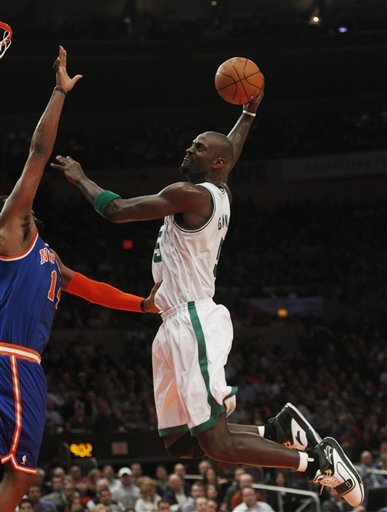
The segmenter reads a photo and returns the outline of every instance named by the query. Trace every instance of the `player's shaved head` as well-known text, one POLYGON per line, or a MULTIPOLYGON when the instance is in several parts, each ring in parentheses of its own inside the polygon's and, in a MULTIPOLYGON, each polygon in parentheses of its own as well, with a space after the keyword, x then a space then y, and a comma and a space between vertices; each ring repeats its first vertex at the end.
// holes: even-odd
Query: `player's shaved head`
POLYGON ((209 131, 202 134, 216 147, 218 152, 217 156, 225 158, 228 162, 233 160, 233 156, 234 152, 233 146, 231 142, 227 137, 227 136, 222 133, 211 131, 209 131))

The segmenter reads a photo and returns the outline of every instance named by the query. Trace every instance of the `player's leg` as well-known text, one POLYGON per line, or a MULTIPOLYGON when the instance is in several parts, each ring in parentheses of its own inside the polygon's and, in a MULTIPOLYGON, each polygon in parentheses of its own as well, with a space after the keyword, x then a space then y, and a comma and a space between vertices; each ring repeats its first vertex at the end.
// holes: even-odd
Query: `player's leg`
POLYGON ((286 447, 302 451, 313 448, 320 443, 322 439, 313 427, 296 407, 292 403, 287 403, 276 416, 268 420, 267 424, 258 426, 234 424, 228 423, 228 427, 231 432, 247 432, 253 434, 257 434, 270 440, 284 445, 286 447))
MULTIPOLYGON (((226 462, 260 466, 265 467, 277 467, 298 469, 300 465, 300 453, 296 451, 291 450, 251 432, 241 431, 237 432, 233 432, 229 430, 226 420, 226 415, 223 413, 218 416, 216 424, 213 428, 204 431, 197 435, 200 445, 209 457, 226 462)), ((301 454, 304 462, 304 466, 306 467, 307 454, 301 454)))
POLYGON ((225 413, 221 413, 218 417, 214 427, 197 434, 200 445, 209 457, 225 462, 272 467, 292 468, 298 471, 304 471, 310 480, 334 488, 350 505, 355 506, 361 504, 364 498, 364 490, 362 482, 356 470, 338 443, 333 438, 326 438, 313 449, 306 452, 291 450, 277 443, 247 432, 230 432, 227 425, 225 413))
POLYGON ((4 474, 0 484, 0 494, 1 512, 14 512, 19 502, 34 482, 35 476, 14 469, 11 463, 7 463, 4 468, 4 474))
POLYGON ((199 459, 206 455, 195 436, 191 436, 189 432, 185 432, 187 433, 182 433, 171 435, 164 437, 164 444, 167 452, 172 458, 193 459, 199 459))

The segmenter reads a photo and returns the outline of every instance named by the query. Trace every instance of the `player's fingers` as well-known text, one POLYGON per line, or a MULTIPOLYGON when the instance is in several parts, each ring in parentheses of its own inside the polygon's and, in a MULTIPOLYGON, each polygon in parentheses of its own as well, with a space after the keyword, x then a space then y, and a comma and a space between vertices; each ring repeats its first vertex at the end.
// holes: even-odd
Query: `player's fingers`
POLYGON ((79 80, 83 78, 83 75, 77 74, 79 75, 75 75, 72 79, 71 82, 72 80, 73 85, 79 81, 79 80))
POLYGON ((63 171, 64 169, 64 168, 61 164, 57 164, 53 162, 51 162, 50 165, 50 167, 55 168, 55 169, 63 171))
POLYGON ((61 155, 57 155, 55 158, 56 160, 60 162, 63 161, 61 162, 65 161, 65 157, 61 155))
POLYGON ((66 67, 67 61, 67 53, 65 49, 61 46, 59 47, 60 51, 59 53, 61 64, 62 66, 66 67))

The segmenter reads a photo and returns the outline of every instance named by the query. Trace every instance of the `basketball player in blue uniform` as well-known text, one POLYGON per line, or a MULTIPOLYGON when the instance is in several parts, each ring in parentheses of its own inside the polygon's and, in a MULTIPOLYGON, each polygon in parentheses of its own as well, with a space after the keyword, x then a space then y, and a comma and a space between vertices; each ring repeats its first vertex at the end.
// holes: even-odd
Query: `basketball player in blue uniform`
POLYGON ((0 512, 13 512, 22 497, 33 483, 45 421, 46 381, 41 364, 41 355, 48 341, 54 316, 59 303, 61 290, 72 293, 92 302, 116 309, 143 312, 156 312, 153 301, 154 289, 147 299, 124 293, 104 283, 96 282, 64 266, 57 255, 39 236, 39 223, 32 210, 33 201, 55 142, 60 116, 66 95, 80 79, 81 75, 69 78, 66 68, 67 53, 61 46, 54 67, 56 74, 56 83, 47 106, 33 134, 28 157, 21 176, 9 196, 0 200, 0 462, 4 467, 4 475, 0 485, 0 512))

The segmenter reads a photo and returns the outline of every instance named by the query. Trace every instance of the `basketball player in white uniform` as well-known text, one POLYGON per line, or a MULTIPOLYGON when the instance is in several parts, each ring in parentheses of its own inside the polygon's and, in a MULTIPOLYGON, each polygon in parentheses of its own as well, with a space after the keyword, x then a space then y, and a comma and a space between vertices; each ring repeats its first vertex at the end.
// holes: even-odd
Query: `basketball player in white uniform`
POLYGON ((230 220, 230 193, 227 183, 229 174, 239 157, 261 99, 262 95, 244 106, 242 114, 228 136, 215 132, 201 133, 186 151, 180 170, 188 181, 174 183, 155 195, 124 199, 111 191, 102 189, 85 175, 80 164, 68 157, 58 156, 53 167, 63 171, 68 180, 77 186, 99 213, 112 222, 126 222, 164 218, 164 223, 159 233, 153 256, 152 269, 155 282, 163 280, 155 299, 163 320, 153 344, 154 391, 160 434, 164 439, 166 449, 173 457, 196 458, 204 455, 220 461, 270 467, 292 468, 299 471, 306 471, 311 480, 334 488, 354 507, 363 501, 363 487, 357 472, 337 442, 331 438, 321 439, 313 428, 292 404, 288 404, 265 426, 230 425, 225 419, 235 406, 235 389, 226 383, 224 368, 232 342, 233 331, 229 313, 225 307, 214 303, 215 276, 222 245, 230 220))

